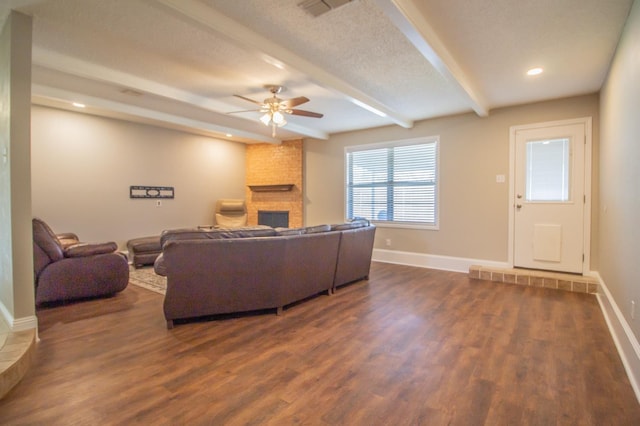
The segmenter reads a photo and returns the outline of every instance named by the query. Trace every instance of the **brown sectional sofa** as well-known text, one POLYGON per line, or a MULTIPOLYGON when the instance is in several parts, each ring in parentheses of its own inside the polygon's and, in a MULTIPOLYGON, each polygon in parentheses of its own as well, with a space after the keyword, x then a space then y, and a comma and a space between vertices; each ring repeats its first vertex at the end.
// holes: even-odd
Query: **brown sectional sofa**
POLYGON ((164 312, 168 328, 172 328, 175 320, 222 314, 269 309, 276 309, 280 314, 284 306, 325 291, 330 294, 339 286, 359 279, 368 278, 376 227, 366 222, 359 221, 346 224, 320 226, 295 229, 275 229, 263 226, 231 230, 211 230, 189 229, 164 231, 161 237, 163 252, 154 265, 156 273, 167 276, 167 290, 164 302, 164 312))

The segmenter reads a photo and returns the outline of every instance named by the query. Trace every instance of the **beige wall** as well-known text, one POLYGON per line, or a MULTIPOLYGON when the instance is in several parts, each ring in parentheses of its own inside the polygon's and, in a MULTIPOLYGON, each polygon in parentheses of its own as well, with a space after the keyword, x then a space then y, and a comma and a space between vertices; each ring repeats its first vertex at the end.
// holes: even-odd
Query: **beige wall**
POLYGON ((218 198, 244 198, 245 145, 156 127, 49 108, 34 106, 32 110, 32 169, 33 215, 43 218, 57 232, 74 231, 85 241, 116 241, 122 249, 128 239, 149 235, 159 235, 163 229, 213 224, 215 203, 218 198), (162 200, 162 207, 157 207, 154 199, 129 199, 130 185, 161 186, 175 187, 175 198, 162 200))
MULTIPOLYGON (((439 135, 440 139, 440 230, 428 230, 378 228, 375 247, 407 252, 503 262, 507 262, 508 228, 508 183, 496 183, 496 174, 509 175, 509 130, 511 126, 581 117, 594 117, 594 158, 597 158, 598 98, 596 94, 490 111, 490 117, 481 118, 472 113, 422 121, 410 129, 393 126, 333 135, 328 141, 316 140, 305 140, 305 223, 309 225, 344 220, 344 150, 346 146, 439 135), (384 246, 386 238, 391 240, 391 247, 384 246)), ((598 261, 592 257, 592 264, 598 261)))
POLYGON ((31 223, 30 219, 31 211, 29 121, 31 90, 31 18, 12 11, 4 24, 0 38, 0 302, 1 316, 10 322, 10 327, 15 330, 35 327, 31 223))
POLYGON ((637 339, 640 338, 640 128, 640 35, 640 2, 635 1, 621 38, 601 95, 600 218, 600 264, 599 271, 620 310, 631 327, 637 339), (632 300, 636 301, 636 319, 632 320, 630 314, 632 300))

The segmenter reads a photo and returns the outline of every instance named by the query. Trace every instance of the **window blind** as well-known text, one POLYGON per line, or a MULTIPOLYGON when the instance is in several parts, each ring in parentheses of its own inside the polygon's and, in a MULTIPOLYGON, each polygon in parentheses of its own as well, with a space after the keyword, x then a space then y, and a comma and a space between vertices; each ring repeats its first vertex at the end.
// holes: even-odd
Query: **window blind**
POLYGON ((372 221, 405 223, 427 225, 436 225, 437 217, 437 139, 426 142, 414 142, 405 145, 401 142, 380 147, 350 147, 346 154, 347 191, 347 218, 364 217, 372 221))

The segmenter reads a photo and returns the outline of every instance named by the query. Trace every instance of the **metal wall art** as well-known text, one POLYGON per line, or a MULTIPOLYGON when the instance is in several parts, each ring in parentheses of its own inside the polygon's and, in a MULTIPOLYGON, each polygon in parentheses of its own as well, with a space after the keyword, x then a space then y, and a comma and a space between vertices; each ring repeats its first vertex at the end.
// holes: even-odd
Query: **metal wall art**
POLYGON ((160 199, 174 199, 174 187, 143 186, 130 186, 130 198, 160 199))

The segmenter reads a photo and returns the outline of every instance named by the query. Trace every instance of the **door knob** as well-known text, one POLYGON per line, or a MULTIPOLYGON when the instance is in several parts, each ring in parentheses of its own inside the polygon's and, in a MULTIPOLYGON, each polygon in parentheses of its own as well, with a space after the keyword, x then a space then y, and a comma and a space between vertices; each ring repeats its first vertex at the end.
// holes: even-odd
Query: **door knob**
POLYGON ((517 198, 520 199, 522 198, 522 195, 521 194, 517 194, 517 198))
POLYGON ((517 204, 516 207, 517 209, 521 209, 522 205, 521 204, 517 204))

